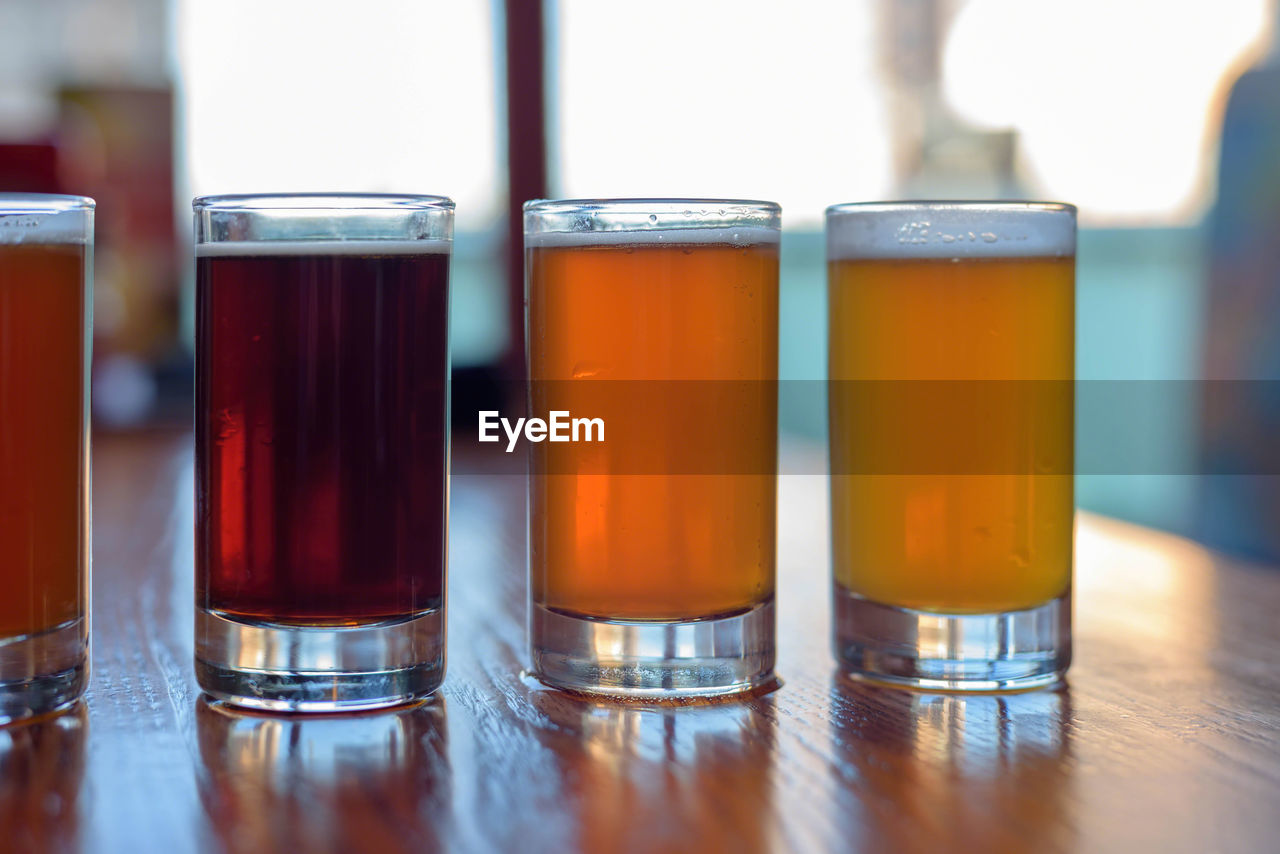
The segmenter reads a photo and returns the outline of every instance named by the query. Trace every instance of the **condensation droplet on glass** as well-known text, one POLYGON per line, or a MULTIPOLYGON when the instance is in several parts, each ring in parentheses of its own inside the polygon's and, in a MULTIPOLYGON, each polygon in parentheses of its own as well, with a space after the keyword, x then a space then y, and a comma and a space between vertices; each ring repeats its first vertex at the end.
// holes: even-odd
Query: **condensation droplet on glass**
POLYGON ((987 232, 980 235, 984 242, 989 243, 993 243, 998 240, 998 236, 995 233, 987 232))

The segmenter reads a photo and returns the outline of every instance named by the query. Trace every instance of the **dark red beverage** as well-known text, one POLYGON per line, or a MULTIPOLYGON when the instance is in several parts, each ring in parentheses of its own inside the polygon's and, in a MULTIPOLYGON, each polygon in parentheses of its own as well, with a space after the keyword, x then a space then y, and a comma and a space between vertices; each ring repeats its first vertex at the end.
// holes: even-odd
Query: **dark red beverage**
POLYGON ((443 244, 314 242, 203 245, 197 261, 197 605, 233 619, 307 625, 345 625, 417 615, 441 605, 446 551, 448 376, 448 256, 443 244))

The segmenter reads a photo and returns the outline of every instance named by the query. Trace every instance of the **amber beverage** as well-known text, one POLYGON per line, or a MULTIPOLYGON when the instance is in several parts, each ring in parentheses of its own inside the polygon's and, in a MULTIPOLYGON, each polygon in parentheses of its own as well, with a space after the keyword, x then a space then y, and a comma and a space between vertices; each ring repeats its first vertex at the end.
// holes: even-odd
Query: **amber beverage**
POLYGON ((603 418, 609 440, 602 445, 538 446, 533 456, 530 504, 534 655, 546 680, 584 689, 624 693, 734 690, 759 678, 756 669, 716 686, 687 679, 686 665, 661 652, 647 664, 623 655, 604 664, 623 676, 603 686, 565 664, 556 627, 608 632, 608 625, 634 624, 638 631, 756 619, 772 621, 775 565, 776 417, 778 265, 776 210, 738 207, 744 222, 701 221, 703 205, 633 202, 586 214, 603 221, 617 215, 623 228, 600 231, 555 231, 557 211, 526 210, 526 259, 531 413, 555 409, 603 418), (642 667, 667 673, 668 685, 650 685, 642 667), (708 448, 733 464, 709 465, 699 448, 708 448))
POLYGON ((92 201, 75 197, 2 194, 0 198, 0 722, 49 710, 76 699, 86 683, 89 579, 87 392, 89 268, 92 251, 92 201))
MULTIPOLYGON (((535 383, 576 378, 586 381, 580 394, 561 386, 555 399, 568 411, 601 414, 620 431, 622 418, 645 419, 651 443, 670 443, 669 455, 680 456, 690 428, 721 433, 725 442, 758 442, 758 432, 738 433, 736 424, 690 424, 677 407, 651 410, 629 405, 627 395, 602 393, 598 384, 617 379, 619 389, 685 381, 773 379, 767 368, 777 363, 777 245, 641 245, 529 249, 531 369, 535 383), (666 335, 633 334, 647 325, 668 329, 666 335), (704 324, 712 317, 719 330, 710 336, 704 324)), ((584 458, 584 474, 549 473, 533 492, 534 529, 532 578, 535 602, 558 611, 605 619, 677 620, 738 613, 772 597, 774 568, 773 476, 762 472, 770 467, 777 447, 771 440, 761 450, 760 473, 701 474, 625 472, 627 460, 616 455, 617 465, 584 458), (760 537, 738 537, 742 530, 761 531, 760 537), (620 474, 595 473, 613 468, 620 474)), ((762 415, 775 420, 777 408, 762 415)))
MULTIPOLYGON (((903 648, 923 641, 921 622, 956 620, 971 642, 982 634, 967 617, 1032 613, 1064 602, 1069 616, 1073 533, 1074 214, 1064 206, 844 205, 829 215, 829 387, 832 547, 837 623, 837 656, 871 667, 867 647, 883 642, 873 661, 912 657, 903 648), (909 638, 875 637, 889 620, 911 614, 917 622, 909 638)), ((923 666, 916 676, 956 682, 953 687, 1015 679, 1017 668, 995 663, 986 671, 965 663, 976 651, 959 645, 942 657, 950 663, 923 666)))

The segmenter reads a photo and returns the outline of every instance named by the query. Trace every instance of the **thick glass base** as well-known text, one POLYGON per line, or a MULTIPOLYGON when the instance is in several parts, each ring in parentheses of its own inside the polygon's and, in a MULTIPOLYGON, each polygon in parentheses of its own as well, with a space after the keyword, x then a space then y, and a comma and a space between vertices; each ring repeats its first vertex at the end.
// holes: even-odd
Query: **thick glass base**
POLYGON ((750 690, 773 680, 775 623, 773 599, 745 612, 725 618, 676 622, 599 620, 567 615, 533 604, 530 631, 534 675, 548 685, 573 691, 641 699, 667 699, 731 694, 750 690))
POLYGON ((88 643, 87 620, 80 618, 39 634, 0 639, 0 725, 56 711, 73 703, 83 695, 88 683, 88 643))
POLYGON ((833 587, 834 609, 834 652, 839 663, 854 677, 927 690, 997 691, 1029 689, 1054 684, 1065 673, 1071 662, 1071 599, 1070 592, 1044 605, 1023 611, 988 614, 942 614, 888 606, 857 597, 837 583, 833 587))
POLYGON ((196 675, 201 688, 211 696, 244 707, 281 712, 336 712, 388 707, 424 698, 440 685, 445 671, 444 610, 438 608, 404 620, 349 627, 317 627, 237 620, 219 612, 196 609, 196 675))

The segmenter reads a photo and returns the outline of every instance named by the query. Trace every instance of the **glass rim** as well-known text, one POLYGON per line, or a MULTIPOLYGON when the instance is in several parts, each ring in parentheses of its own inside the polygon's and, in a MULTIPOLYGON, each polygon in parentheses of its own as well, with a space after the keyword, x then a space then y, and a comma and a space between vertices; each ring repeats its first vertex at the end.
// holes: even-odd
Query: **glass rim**
POLYGON ((583 210, 604 211, 616 211, 635 214, 658 213, 682 213, 684 208, 692 206, 734 208, 745 208, 757 213, 777 214, 781 212, 781 205, 771 201, 748 199, 681 197, 635 197, 625 198, 537 199, 525 201, 521 209, 527 214, 559 214, 583 210))
POLYGON ((192 201, 193 211, 319 211, 382 210, 386 211, 407 210, 426 210, 453 211, 457 205, 450 197, 440 195, 378 193, 317 192, 264 193, 208 195, 195 197, 192 201))
POLYGON ((44 215, 80 211, 93 211, 96 207, 96 201, 89 197, 73 195, 20 192, 0 192, 0 215, 44 215))
POLYGON ((1077 246, 1077 212, 1075 206, 1053 202, 996 200, 992 201, 944 200, 852 203, 828 207, 825 219, 828 260, 1037 257, 1074 258, 1077 246))
POLYGON ((846 213, 909 213, 929 211, 954 210, 958 212, 975 212, 989 210, 1004 213, 1053 213, 1077 215, 1078 208, 1070 203, 1036 200, 976 200, 966 199, 948 200, 944 199, 926 200, 886 200, 836 203, 825 208, 825 216, 830 217, 846 213))

